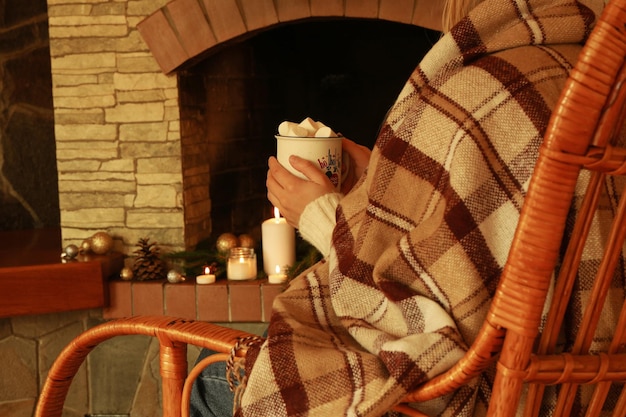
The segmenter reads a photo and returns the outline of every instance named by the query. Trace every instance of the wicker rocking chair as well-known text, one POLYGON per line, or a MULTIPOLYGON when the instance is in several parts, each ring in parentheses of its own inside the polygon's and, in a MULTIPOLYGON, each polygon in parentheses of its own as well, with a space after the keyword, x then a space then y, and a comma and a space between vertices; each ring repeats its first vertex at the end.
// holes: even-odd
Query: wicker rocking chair
MULTIPOLYGON (((567 83, 549 126, 506 266, 488 316, 479 335, 463 359, 454 367, 407 396, 395 409, 410 415, 422 415, 405 405, 410 402, 421 402, 450 393, 483 372, 497 360, 497 371, 489 412, 492 416, 511 416, 516 413, 524 384, 529 386, 525 402, 525 416, 538 415, 545 385, 561 385, 555 415, 569 416, 575 395, 571 394, 581 384, 595 384, 587 416, 599 415, 612 382, 626 382, 626 354, 622 353, 626 344, 626 308, 622 307, 614 337, 607 352, 591 355, 588 351, 609 286, 626 237, 626 201, 621 201, 592 292, 589 308, 584 314, 573 350, 563 354, 553 353, 557 337, 562 326, 581 258, 582 249, 603 182, 610 175, 626 174, 626 149, 613 148, 610 143, 622 130, 625 92, 621 87, 626 75, 626 0, 611 0, 591 35, 567 83), (538 331, 551 278, 562 249, 562 239, 577 179, 582 169, 592 171, 590 184, 559 274, 547 321, 540 337, 538 331)), ((209 361, 226 360, 232 350, 239 357, 245 355, 246 340, 254 335, 202 322, 193 322, 164 317, 134 317, 105 323, 80 335, 62 352, 51 369, 39 399, 35 415, 39 417, 61 417, 64 400, 74 375, 89 352, 99 343, 115 336, 137 334, 154 336, 159 339, 164 416, 187 415, 190 382, 209 361), (204 361, 187 376, 186 349, 187 343, 223 352, 204 361)), ((626 416, 626 393, 622 393, 618 402, 612 405, 615 416, 626 416)))

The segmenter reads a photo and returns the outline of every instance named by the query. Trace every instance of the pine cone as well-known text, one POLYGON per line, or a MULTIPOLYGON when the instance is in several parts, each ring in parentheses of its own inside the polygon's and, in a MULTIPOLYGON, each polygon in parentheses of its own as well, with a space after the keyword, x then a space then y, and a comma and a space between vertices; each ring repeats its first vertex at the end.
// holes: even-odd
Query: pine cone
POLYGON ((138 280, 157 280, 166 278, 167 274, 164 262, 160 259, 160 251, 156 243, 156 242, 151 243, 148 238, 140 238, 137 244, 138 249, 134 251, 135 256, 135 260, 132 268, 134 277, 138 280))

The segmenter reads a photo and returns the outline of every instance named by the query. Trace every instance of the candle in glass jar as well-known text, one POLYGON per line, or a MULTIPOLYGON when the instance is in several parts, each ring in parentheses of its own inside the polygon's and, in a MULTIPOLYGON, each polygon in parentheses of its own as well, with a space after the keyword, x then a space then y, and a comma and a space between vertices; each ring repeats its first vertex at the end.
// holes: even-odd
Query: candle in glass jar
POLYGON ((275 268, 277 264, 282 270, 295 264, 295 229, 287 223, 286 219, 281 217, 278 208, 274 207, 274 218, 266 220, 262 224, 262 244, 264 267, 264 271, 268 276, 275 273, 275 268))
POLYGON ((280 265, 276 265, 274 273, 268 275, 268 283, 273 284, 278 284, 286 282, 287 278, 286 274, 283 270, 280 265))
POLYGON ((231 249, 227 263, 227 278, 230 280, 247 280, 256 278, 257 272, 256 254, 254 253, 254 249, 238 247, 231 249))

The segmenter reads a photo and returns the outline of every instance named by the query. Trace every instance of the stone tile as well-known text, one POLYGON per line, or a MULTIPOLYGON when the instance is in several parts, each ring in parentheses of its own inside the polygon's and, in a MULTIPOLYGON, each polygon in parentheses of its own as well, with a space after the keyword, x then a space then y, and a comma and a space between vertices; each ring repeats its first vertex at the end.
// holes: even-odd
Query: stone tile
POLYGON ((231 321, 236 322, 250 322, 261 321, 261 315, 262 311, 259 282, 255 281, 236 283, 229 283, 231 321))
POLYGON ((161 212, 156 208, 145 208, 141 209, 126 210, 126 220, 137 227, 148 229, 154 235, 157 233, 158 229, 166 228, 175 229, 184 223, 183 212, 177 212, 165 213, 161 212))
POLYGON ((31 338, 43 335, 66 326, 74 322, 81 321, 86 313, 86 309, 79 311, 74 311, 39 315, 12 317, 12 322, 13 332, 18 335, 31 338))
POLYGON ((66 326, 53 330, 44 336, 40 338, 39 345, 39 362, 38 367, 42 380, 46 377, 49 370, 61 351, 77 336, 84 331, 84 327, 81 321, 76 321, 66 326))
POLYGON ((165 284, 165 314, 171 316, 194 320, 196 319, 196 287, 195 283, 191 282, 189 283, 165 284))
POLYGON ((193 345, 188 345, 187 352, 188 374, 192 370, 195 363, 200 353, 201 349, 200 347, 193 345))
POLYGON ((133 315, 163 315, 163 289, 164 281, 144 281, 142 282, 134 282, 132 286, 133 315))
MULTIPOLYGON (((61 351, 76 337, 82 333, 85 329, 84 321, 93 321, 93 318, 88 318, 85 313, 82 317, 76 317, 76 321, 67 326, 58 329, 42 337, 39 344, 39 371, 41 382, 46 378, 49 370, 61 351)), ((87 370, 87 364, 84 362, 77 371, 68 392, 65 402, 66 409, 83 415, 89 411, 89 386, 87 370)))
POLYGON ((0 403, 7 401, 13 401, 28 398, 35 398, 37 395, 37 347, 35 341, 13 336, 0 341, 0 356, 2 359, 2 374, 8 376, 8 378, 0 378, 0 403))
POLYGON ((202 321, 215 322, 229 322, 229 316, 228 287, 225 280, 218 280, 215 284, 199 285, 196 286, 197 301, 197 319, 202 321))
POLYGON ((161 409, 161 382, 159 370, 159 344, 156 338, 152 338, 148 350, 138 385, 136 388, 136 394, 130 410, 130 415, 139 417, 146 416, 158 416, 162 414, 161 409))
POLYGON ((63 417, 68 417, 72 414, 69 414, 70 410, 76 413, 77 416, 85 416, 89 411, 89 376, 87 370, 87 364, 83 363, 77 372, 72 382, 65 401, 65 409, 68 410, 63 413, 63 417))
POLYGON ((155 103, 135 103, 119 104, 112 108, 105 108, 105 119, 107 123, 124 122, 157 122, 163 120, 164 110, 163 103, 155 103))
MULTIPOLYGON (((52 64, 53 70, 82 69, 92 69, 96 68, 100 69, 107 68, 114 69, 116 64, 116 54, 112 52, 100 52, 97 53, 66 54, 57 58, 52 58, 52 64)), ((51 33, 51 38, 53 37, 51 33)))
POLYGON ((128 414, 132 406, 137 388, 137 382, 141 377, 152 337, 134 335, 113 338, 98 346, 88 357, 89 373, 91 377, 91 390, 94 394, 92 398, 92 413, 97 414, 128 414))
POLYGON ((147 208, 160 207, 172 207, 176 205, 176 198, 177 194, 176 185, 166 185, 162 184, 152 185, 142 185, 138 184, 137 189, 137 195, 135 199, 135 207, 140 208, 149 207, 147 208))

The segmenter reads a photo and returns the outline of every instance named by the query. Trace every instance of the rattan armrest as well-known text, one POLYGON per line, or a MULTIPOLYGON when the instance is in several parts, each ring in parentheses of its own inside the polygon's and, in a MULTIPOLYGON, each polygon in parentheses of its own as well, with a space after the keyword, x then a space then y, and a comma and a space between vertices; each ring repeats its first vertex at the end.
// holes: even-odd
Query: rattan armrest
MULTIPOLYGON (((73 378, 88 354, 101 343, 114 337, 128 335, 143 335, 156 337, 160 344, 160 364, 163 389, 163 405, 164 415, 180 415, 182 392, 187 375, 187 367, 186 348, 190 344, 228 355, 239 340, 257 337, 249 333, 204 322, 187 320, 164 316, 137 316, 106 322, 89 329, 75 338, 60 354, 51 368, 41 393, 35 413, 35 417, 61 417, 65 399, 73 378)), ((236 356, 244 356, 247 349, 243 348, 236 352, 236 356)))

